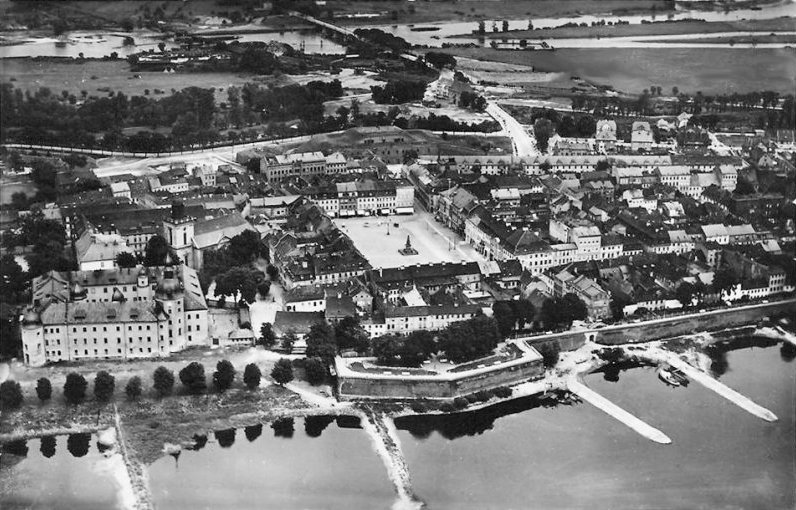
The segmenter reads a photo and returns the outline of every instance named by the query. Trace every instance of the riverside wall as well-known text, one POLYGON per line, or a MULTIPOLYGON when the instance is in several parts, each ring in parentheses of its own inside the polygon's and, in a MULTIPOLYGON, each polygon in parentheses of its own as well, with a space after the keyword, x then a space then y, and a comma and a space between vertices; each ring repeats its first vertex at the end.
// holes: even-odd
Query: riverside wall
POLYGON ((796 298, 772 303, 761 303, 703 312, 692 313, 635 323, 626 323, 603 327, 598 329, 584 329, 552 334, 524 337, 525 342, 533 346, 538 347, 556 341, 561 351, 570 351, 578 348, 588 341, 609 345, 644 342, 676 337, 701 332, 707 332, 743 326, 756 322, 766 316, 787 312, 796 315, 796 298))
POLYGON ((465 374, 459 377, 454 374, 419 376, 379 376, 378 374, 349 372, 344 375, 338 375, 337 389, 340 400, 395 399, 450 399, 505 385, 512 385, 520 382, 542 377, 544 370, 542 359, 531 359, 521 363, 502 366, 498 365, 491 369, 465 374))

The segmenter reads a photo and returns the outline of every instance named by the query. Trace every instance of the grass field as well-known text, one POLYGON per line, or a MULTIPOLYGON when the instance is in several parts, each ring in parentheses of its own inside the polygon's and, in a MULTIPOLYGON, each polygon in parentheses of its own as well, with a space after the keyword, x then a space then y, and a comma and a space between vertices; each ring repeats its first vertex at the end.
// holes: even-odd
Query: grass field
MULTIPOLYGON (((498 15, 504 19, 520 19, 526 17, 553 17, 578 14, 646 12, 654 7, 659 12, 666 12, 668 3, 661 0, 458 0, 450 1, 434 0, 409 4, 402 0, 360 1, 336 0, 327 2, 328 8, 340 13, 368 13, 387 12, 386 16, 376 22, 395 21, 402 23, 409 23, 454 20, 461 21, 483 19, 492 19, 498 15), (391 11, 397 11, 397 19, 392 18, 391 11), (415 8, 412 13, 408 4, 415 8)), ((374 21, 348 21, 340 19, 341 22, 354 23, 371 23, 374 21)))
POLYGON ((428 213, 420 212, 410 216, 372 217, 337 219, 333 220, 344 233, 350 237, 356 246, 374 268, 387 268, 432 263, 470 261, 483 261, 482 257, 451 231, 435 221, 428 213), (408 235, 412 245, 418 251, 418 255, 404 256, 397 251, 405 246, 408 235))
POLYGON ((638 93, 654 84, 670 91, 674 85, 687 94, 701 91, 706 94, 771 90, 791 94, 796 87, 796 51, 787 49, 695 48, 643 48, 561 49, 549 52, 503 51, 487 48, 456 48, 442 51, 466 57, 534 66, 536 70, 550 72, 565 72, 599 84, 609 85, 620 91, 631 93, 638 93))
POLYGON ((49 87, 55 94, 65 90, 79 97, 82 90, 86 90, 90 96, 102 96, 108 93, 98 90, 106 87, 115 92, 121 92, 128 96, 144 95, 146 89, 150 89, 150 97, 160 97, 154 91, 158 89, 169 95, 172 88, 179 90, 188 86, 213 87, 217 88, 216 101, 226 101, 226 89, 231 86, 241 86, 247 82, 286 85, 294 82, 284 74, 279 77, 244 75, 229 73, 190 73, 130 72, 128 63, 122 60, 112 61, 87 61, 80 63, 64 60, 0 59, 0 72, 3 82, 12 82, 15 88, 34 91, 41 87, 49 87))

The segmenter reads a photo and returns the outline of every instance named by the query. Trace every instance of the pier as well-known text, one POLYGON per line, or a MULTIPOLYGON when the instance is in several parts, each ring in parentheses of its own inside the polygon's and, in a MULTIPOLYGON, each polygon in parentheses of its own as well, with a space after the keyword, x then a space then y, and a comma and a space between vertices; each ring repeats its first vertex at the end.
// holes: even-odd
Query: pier
POLYGON ((368 407, 362 407, 361 420, 364 431, 371 437, 375 451, 382 459, 388 471, 388 475, 394 486, 398 499, 392 508, 403 510, 416 510, 424 507, 423 503, 416 498, 413 491, 408 467, 405 461, 400 445, 398 435, 392 420, 383 414, 379 413, 368 407))
POLYGON ((777 416, 769 410, 761 406, 715 379, 709 375, 680 359, 677 355, 658 350, 656 354, 673 367, 681 371, 689 378, 699 383, 750 413, 768 422, 773 422, 778 420, 777 416))
POLYGON ((648 439, 661 444, 671 444, 671 439, 662 432, 639 419, 589 388, 582 383, 574 376, 567 379, 567 389, 579 397, 593 405, 607 414, 615 418, 648 439))

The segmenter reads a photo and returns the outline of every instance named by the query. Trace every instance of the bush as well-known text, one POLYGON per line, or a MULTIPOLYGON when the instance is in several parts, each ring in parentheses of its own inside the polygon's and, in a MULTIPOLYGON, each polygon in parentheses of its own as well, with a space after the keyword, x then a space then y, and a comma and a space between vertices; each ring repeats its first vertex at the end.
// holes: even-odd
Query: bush
POLYGON ((453 401, 453 407, 456 409, 463 409, 467 407, 469 403, 468 399, 464 397, 456 397, 453 401))
POLYGON ((476 394, 469 394, 465 396, 465 398, 469 404, 473 404, 477 402, 479 400, 476 394))
POLYGON ((243 378, 244 384, 251 390, 253 390, 259 386, 262 376, 261 371, 257 365, 253 363, 251 363, 245 366, 243 378))
POLYGON ((141 396, 142 392, 142 382, 139 376, 133 376, 128 382, 125 388, 125 392, 128 399, 135 400, 141 396))
POLYGON ((153 374, 154 388, 160 398, 171 393, 175 382, 174 375, 172 371, 163 366, 159 366, 153 374))
POLYGON ((452 413, 456 411, 456 407, 452 403, 446 402, 442 404, 441 404, 439 408, 440 411, 444 413, 452 413))
POLYGON ((500 398, 507 398, 511 396, 513 392, 514 391, 510 388, 505 386, 500 386, 502 387, 495 388, 493 391, 494 395, 500 398))
POLYGON ((39 399, 43 402, 50 399, 52 395, 52 389, 51 382, 46 378, 41 378, 37 380, 36 392, 39 399))
POLYGON ((4 409, 16 409, 20 407, 23 401, 23 396, 20 384, 17 381, 7 380, 0 384, 0 406, 4 409))
POLYGON ((422 402, 418 401, 414 401, 410 404, 410 408, 416 413, 423 413, 427 411, 426 405, 422 402))
POLYGON ((217 389, 222 392, 230 388, 234 380, 235 374, 234 366, 227 360, 222 360, 217 363, 216 371, 213 375, 213 382, 217 389))
POLYGON ((200 362, 192 362, 179 372, 179 378, 190 394, 199 394, 204 392, 207 388, 207 384, 205 376, 204 367, 200 362))
POLYGON ((289 359, 281 358, 275 364, 271 372, 271 376, 277 384, 284 386, 283 385, 293 380, 293 369, 289 359))
POLYGON ((490 391, 483 390, 479 391, 475 394, 476 399, 481 402, 485 402, 491 399, 493 395, 490 391))
POLYGON ((317 385, 321 384, 326 380, 327 374, 327 369, 323 361, 319 358, 308 358, 305 363, 305 367, 306 380, 312 385, 317 385))
POLYGON ((113 395, 115 387, 115 378, 106 371, 99 371, 96 375, 94 382, 94 395, 97 400, 103 402, 107 402, 113 395))
POLYGON ((77 373, 73 372, 67 375, 63 390, 64 392, 64 396, 68 403, 77 404, 81 402, 85 399, 86 391, 88 384, 85 378, 77 373))

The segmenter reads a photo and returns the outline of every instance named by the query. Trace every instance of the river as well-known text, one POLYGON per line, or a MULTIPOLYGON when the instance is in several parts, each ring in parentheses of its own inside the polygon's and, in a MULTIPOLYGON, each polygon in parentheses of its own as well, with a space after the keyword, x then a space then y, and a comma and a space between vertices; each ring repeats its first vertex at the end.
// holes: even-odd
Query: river
POLYGON ((343 428, 326 416, 294 420, 288 425, 273 427, 269 424, 235 431, 222 433, 198 451, 183 451, 177 460, 170 456, 162 458, 150 466, 149 475, 155 503, 158 509, 276 508, 281 510, 316 509, 340 510, 388 508, 394 499, 393 489, 383 465, 372 448, 367 435, 358 427, 358 419, 345 419, 343 428))
POLYGON ((478 509, 482 508, 529 509, 749 508, 794 509, 794 451, 794 393, 796 386, 794 363, 783 362, 779 347, 739 349, 726 354, 727 370, 720 380, 778 414, 780 421, 770 424, 755 418, 693 382, 686 388, 669 388, 660 381, 652 368, 639 368, 621 372, 618 382, 607 382, 601 373, 586 377, 585 384, 669 436, 674 444, 664 446, 648 441, 588 404, 538 408, 536 399, 528 399, 460 417, 403 419, 396 422, 416 493, 434 509, 478 509))
MULTIPOLYGON (((122 58, 135 53, 150 50, 158 51, 158 45, 162 42, 168 50, 180 46, 172 40, 164 39, 164 35, 157 32, 140 30, 129 33, 117 32, 93 32, 77 31, 68 33, 65 44, 60 46, 56 45, 57 39, 52 37, 16 37, 9 40, 19 44, 8 44, 0 46, 0 58, 19 57, 68 57, 77 58, 82 53, 85 58, 102 58, 115 52, 122 58), (134 38, 135 45, 123 45, 123 38, 128 35, 134 38)), ((298 50, 303 48, 306 53, 345 54, 345 47, 322 37, 318 32, 311 30, 296 30, 281 33, 273 32, 245 32, 238 35, 238 41, 242 42, 263 41, 261 42, 277 41, 288 44, 298 50)))
MULTIPOLYGON (((759 347, 760 342, 750 342, 758 348, 735 344, 736 350, 717 349, 712 368, 721 381, 774 412, 780 419, 774 423, 763 422, 693 382, 688 387, 672 388, 663 385, 652 368, 635 368, 612 375, 597 373, 585 377, 586 385, 668 435, 674 443, 664 446, 650 442, 588 404, 561 405, 532 398, 520 399, 479 411, 443 417, 411 417, 395 420, 416 495, 434 509, 625 509, 654 508, 681 509, 705 508, 786 510, 794 508, 796 379, 794 354, 779 346, 759 347)), ((396 499, 385 469, 356 418, 317 417, 217 432, 198 450, 183 450, 178 457, 165 455, 148 467, 150 484, 156 506, 164 510, 186 508, 387 509, 396 499)), ((114 480, 115 456, 106 460, 91 444, 59 437, 54 454, 44 457, 40 439, 28 441, 22 456, 0 456, 0 508, 108 508, 119 503, 119 484, 114 480)))
POLYGON ((122 507, 129 503, 129 490, 123 490, 119 480, 127 476, 121 454, 115 453, 107 457, 99 451, 95 436, 88 434, 75 434, 68 436, 49 437, 4 445, 0 457, 0 508, 7 510, 15 509, 82 510, 104 510, 122 507))
MULTIPOLYGON (((741 9, 728 11, 708 11, 692 10, 680 11, 665 15, 659 14, 619 15, 590 15, 556 18, 532 18, 533 27, 537 29, 557 27, 569 23, 585 23, 590 25, 594 22, 614 23, 621 21, 633 24, 665 20, 703 19, 707 22, 772 19, 784 16, 796 16, 796 0, 788 0, 780 3, 763 6, 760 10, 741 9)), ((472 43, 477 41, 470 37, 457 38, 453 36, 471 33, 479 27, 476 22, 442 22, 407 25, 384 24, 376 27, 385 30, 414 44, 438 47, 444 42, 453 43, 472 43), (412 31, 418 27, 434 27, 440 29, 435 31, 412 31)), ((508 20, 509 30, 527 30, 529 19, 520 19, 508 20)), ((491 32, 493 24, 501 28, 503 19, 485 20, 486 30, 491 32)))

